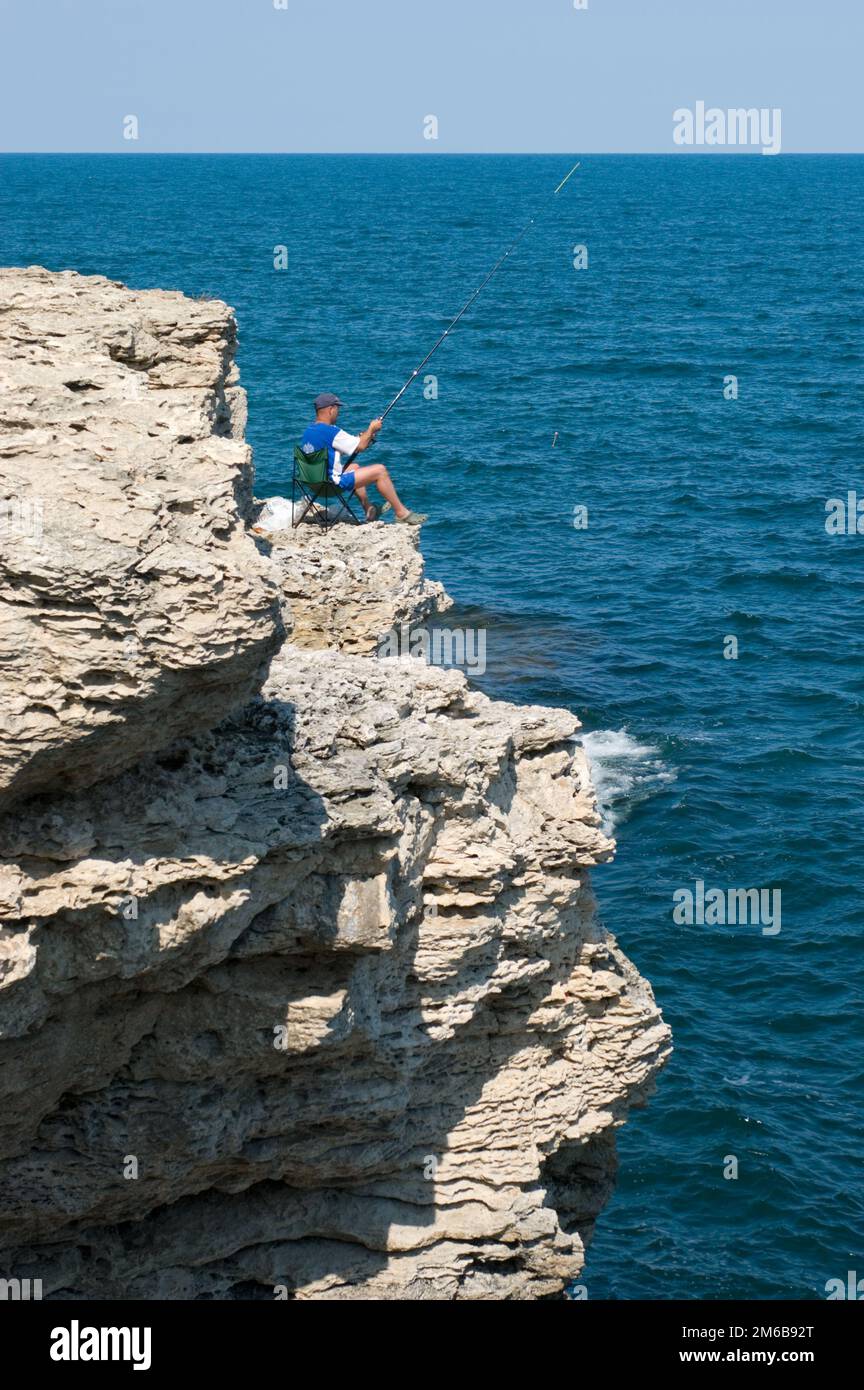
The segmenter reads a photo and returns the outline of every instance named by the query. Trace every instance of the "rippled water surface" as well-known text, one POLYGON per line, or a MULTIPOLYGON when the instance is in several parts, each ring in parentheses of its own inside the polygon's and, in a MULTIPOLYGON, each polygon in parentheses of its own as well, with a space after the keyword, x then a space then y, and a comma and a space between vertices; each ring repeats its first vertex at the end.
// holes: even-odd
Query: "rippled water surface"
MULTIPOLYGON (((377 456, 391 465, 409 503, 433 514, 423 538, 429 569, 459 601, 462 625, 487 628, 486 689, 511 699, 566 704, 582 718, 607 821, 619 839, 618 860, 593 875, 605 921, 655 988, 677 1046, 652 1103, 622 1130, 620 1186, 599 1225, 584 1277, 590 1298, 824 1297, 826 1280, 864 1269, 861 929, 864 536, 828 536, 824 502, 864 488, 861 394, 864 159, 716 157, 591 157, 429 366, 439 379, 437 400, 414 387, 388 421, 377 456), (782 930, 674 924, 672 893, 700 879, 709 887, 782 889, 782 930), (588 246, 589 268, 573 270, 573 247, 588 246), (724 377, 739 377, 739 399, 724 400, 724 377), (726 1156, 738 1158, 738 1180, 723 1179, 726 1156), (723 659, 726 637, 738 638, 738 660, 723 659), (588 507, 588 528, 574 528, 574 507, 588 507)), ((224 298, 236 307, 261 496, 285 490, 291 447, 317 390, 336 389, 349 404, 344 423, 360 428, 379 411, 568 164, 555 157, 148 157, 0 157, 0 262, 66 268, 224 298), (274 248, 285 245, 288 270, 273 270, 274 248)))

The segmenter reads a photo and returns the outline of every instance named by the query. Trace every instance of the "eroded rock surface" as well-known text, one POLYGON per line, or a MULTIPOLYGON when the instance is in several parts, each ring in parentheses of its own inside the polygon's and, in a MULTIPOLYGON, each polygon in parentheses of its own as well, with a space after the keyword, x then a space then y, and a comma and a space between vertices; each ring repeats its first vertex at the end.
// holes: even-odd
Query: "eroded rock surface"
POLYGON ((290 616, 291 642, 310 649, 332 648, 358 654, 375 653, 381 639, 404 625, 420 625, 452 605, 442 585, 425 577, 418 528, 379 522, 360 526, 340 523, 324 534, 319 526, 303 524, 289 532, 271 532, 272 554, 290 616))
POLYGON ((176 292, 134 292, 106 279, 28 269, 0 271, 0 801, 132 765, 139 756, 192 729, 209 727, 257 690, 282 633, 272 568, 262 562, 245 522, 251 506, 251 451, 242 439, 245 399, 232 362, 237 330, 231 310, 219 301, 193 301, 176 292))
MULTIPOLYGON (((357 607, 345 614, 361 652, 370 651, 380 622, 415 621, 437 597, 424 580, 413 534, 384 525, 278 538, 272 559, 255 551, 238 502, 232 524, 261 586, 284 585, 298 638, 281 647, 257 696, 205 730, 163 731, 147 754, 42 788, 0 818, 0 1277, 41 1278, 45 1297, 141 1298, 319 1298, 554 1298, 579 1273, 591 1228, 615 1181, 614 1130, 647 1098, 670 1047, 649 987, 596 920, 587 871, 610 857, 573 715, 561 710, 508 705, 471 690, 461 672, 348 652, 327 621, 322 591, 341 570, 389 592, 391 607, 365 620, 357 607)), ((79 747, 72 736, 62 745, 74 767, 79 747)), ((201 671, 197 697, 206 702, 208 673, 201 671)))

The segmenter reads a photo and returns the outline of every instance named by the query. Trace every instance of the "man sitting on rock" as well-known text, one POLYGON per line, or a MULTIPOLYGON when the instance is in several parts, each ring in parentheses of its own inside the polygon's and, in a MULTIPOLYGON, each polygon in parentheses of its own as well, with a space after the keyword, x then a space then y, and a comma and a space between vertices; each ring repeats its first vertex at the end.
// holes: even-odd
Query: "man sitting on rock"
POLYGON ((326 447, 328 451, 328 476, 333 484, 346 491, 354 490, 363 507, 367 521, 375 521, 392 506, 397 523, 420 525, 428 519, 426 515, 416 513, 406 508, 399 498, 386 466, 379 464, 346 468, 346 461, 367 450, 375 440, 382 427, 381 419, 372 420, 362 436, 354 436, 336 426, 342 401, 333 393, 321 393, 313 401, 317 419, 304 430, 300 445, 304 453, 312 454, 326 447), (381 508, 369 502, 366 490, 368 484, 374 484, 386 502, 381 508))

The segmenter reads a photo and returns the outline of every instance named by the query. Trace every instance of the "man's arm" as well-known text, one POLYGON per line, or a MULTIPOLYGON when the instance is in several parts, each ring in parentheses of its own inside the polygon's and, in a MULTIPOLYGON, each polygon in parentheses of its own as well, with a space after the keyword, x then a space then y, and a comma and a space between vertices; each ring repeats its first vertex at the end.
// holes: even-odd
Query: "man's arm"
POLYGON ((359 441, 353 452, 352 457, 367 450, 375 440, 382 427, 382 419, 374 419, 359 438, 359 441))

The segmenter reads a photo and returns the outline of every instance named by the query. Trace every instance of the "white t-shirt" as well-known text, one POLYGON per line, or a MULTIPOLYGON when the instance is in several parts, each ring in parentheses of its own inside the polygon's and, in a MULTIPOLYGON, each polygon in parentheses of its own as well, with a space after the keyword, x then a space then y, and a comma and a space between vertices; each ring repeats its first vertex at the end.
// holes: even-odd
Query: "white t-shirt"
POLYGON ((332 451, 331 460, 331 476, 337 483, 342 475, 344 468, 343 457, 346 461, 357 448, 360 442, 360 438, 352 435, 344 430, 338 428, 330 446, 332 451))

